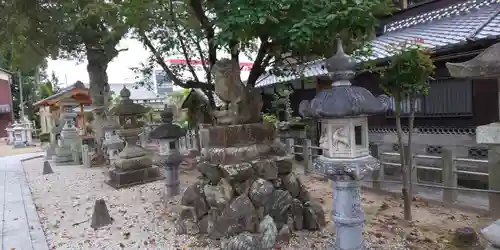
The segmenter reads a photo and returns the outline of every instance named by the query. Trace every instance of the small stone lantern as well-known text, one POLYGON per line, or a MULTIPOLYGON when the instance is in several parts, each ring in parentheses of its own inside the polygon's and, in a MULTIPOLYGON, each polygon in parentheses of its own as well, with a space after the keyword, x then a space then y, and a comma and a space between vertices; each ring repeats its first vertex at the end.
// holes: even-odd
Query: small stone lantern
POLYGON ((26 147, 26 137, 25 128, 20 124, 16 121, 13 125, 13 135, 14 141, 13 139, 14 148, 21 148, 26 147))
POLYGON ((354 77, 356 62, 344 53, 340 39, 337 44, 337 53, 326 61, 326 67, 333 82, 331 88, 319 92, 313 100, 300 102, 299 110, 302 116, 319 119, 321 123, 321 131, 320 146, 324 153, 313 161, 313 171, 318 172, 331 180, 333 196, 333 209, 332 214, 336 230, 336 238, 329 249, 348 250, 357 250, 366 249, 363 233, 364 221, 365 221, 360 202, 360 181, 364 176, 380 167, 378 161, 369 154, 368 144, 368 125, 367 116, 373 114, 384 112, 384 105, 366 89, 358 86, 352 86, 350 80, 354 77))
POLYGON ((106 147, 107 151, 108 158, 110 165, 113 165, 114 161, 119 158, 118 157, 119 152, 123 149, 124 145, 123 139, 122 141, 116 132, 121 128, 119 123, 112 119, 107 119, 102 126, 103 126, 104 138, 103 145, 106 147))
POLYGON ((142 131, 142 125, 137 118, 149 111, 148 109, 141 105, 133 102, 130 98, 130 92, 125 86, 120 92, 121 101, 118 105, 111 109, 111 113, 119 117, 120 125, 123 127, 116 132, 125 142, 125 146, 113 163, 112 168, 109 173, 109 180, 106 180, 106 183, 115 188, 120 188, 155 181, 163 178, 158 168, 152 166, 152 159, 149 153, 143 148, 137 145, 139 139, 139 135, 142 131))
POLYGON ((159 155, 157 163, 159 165, 165 169, 166 195, 167 198, 173 197, 180 194, 179 179, 179 166, 182 161, 182 157, 179 151, 179 138, 185 135, 186 131, 179 126, 172 124, 173 118, 173 112, 171 108, 165 105, 164 111, 161 113, 162 123, 159 127, 155 128, 150 134, 150 138, 157 140, 159 147, 159 155))

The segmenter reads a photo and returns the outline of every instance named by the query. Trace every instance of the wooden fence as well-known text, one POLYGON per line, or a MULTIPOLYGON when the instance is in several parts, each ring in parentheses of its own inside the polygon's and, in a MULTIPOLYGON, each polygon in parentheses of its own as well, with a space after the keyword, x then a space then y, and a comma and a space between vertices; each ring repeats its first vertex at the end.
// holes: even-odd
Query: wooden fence
MULTIPOLYGON (((478 165, 486 169, 500 166, 492 166, 488 160, 484 160, 456 157, 453 150, 444 147, 441 156, 417 154, 413 154, 414 164, 411 169, 411 192, 422 197, 424 199, 433 200, 456 205, 485 210, 496 211, 500 208, 500 190, 490 188, 482 189, 459 187, 459 176, 470 176, 484 179, 489 183, 500 180, 495 180, 486 172, 467 170, 470 169, 478 169, 478 165), (432 175, 434 180, 422 180, 425 173, 432 175)), ((400 171, 399 152, 382 152, 380 145, 371 145, 371 154, 379 160, 381 165, 380 169, 376 171, 372 174, 372 178, 365 178, 362 184, 366 187, 381 191, 385 191, 395 193, 400 193, 402 186, 400 171)), ((307 175, 312 169, 312 160, 320 154, 321 148, 311 145, 310 139, 302 139, 302 144, 296 144, 294 139, 286 138, 285 144, 289 153, 296 155, 301 155, 303 159, 304 171, 307 175)))

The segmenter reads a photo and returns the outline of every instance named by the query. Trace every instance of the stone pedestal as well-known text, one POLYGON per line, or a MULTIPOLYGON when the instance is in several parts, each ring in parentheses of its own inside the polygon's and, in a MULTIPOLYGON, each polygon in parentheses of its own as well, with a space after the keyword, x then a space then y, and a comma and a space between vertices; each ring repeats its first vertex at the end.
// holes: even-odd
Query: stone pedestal
POLYGON ((229 238, 227 245, 232 245, 243 237, 248 237, 252 239, 248 249, 267 249, 266 247, 273 246, 277 233, 283 230, 300 230, 304 229, 317 230, 325 225, 324 213, 320 205, 310 200, 307 190, 293 171, 293 165, 291 157, 287 156, 283 145, 275 139, 275 131, 272 124, 254 123, 238 125, 224 125, 201 128, 202 146, 200 161, 197 167, 202 175, 202 179, 186 189, 180 203, 186 207, 178 221, 177 230, 182 230, 191 220, 197 223, 201 233, 207 234, 211 239, 229 238), (261 241, 258 235, 251 235, 247 233, 258 233, 265 234, 268 240, 261 241), (194 214, 191 218, 184 215, 194 208, 194 214), (274 229, 269 231, 263 229, 274 229))
POLYGON ((109 176, 109 180, 106 181, 107 184, 117 189, 122 188, 133 186, 159 180, 164 178, 160 171, 160 169, 155 167, 147 167, 149 168, 144 168, 133 170, 129 170, 125 171, 118 169, 114 169, 110 171, 109 176))
POLYGON ((349 159, 329 158, 322 156, 318 157, 313 163, 313 171, 329 178, 332 185, 333 201, 332 217, 335 224, 336 238, 332 240, 328 249, 335 250, 345 250, 349 249, 360 250, 368 249, 363 235, 364 221, 365 223, 364 214, 361 208, 360 185, 360 180, 365 176, 380 168, 378 161, 373 157, 369 155, 349 159))
POLYGON ((140 128, 132 129, 124 129, 117 131, 119 135, 123 137, 126 142, 126 145, 118 155, 117 159, 113 163, 111 172, 110 170, 109 179, 106 183, 115 188, 121 188, 129 186, 141 184, 158 180, 164 178, 158 168, 152 166, 153 161, 144 149, 137 145, 138 136, 140 132, 140 128))

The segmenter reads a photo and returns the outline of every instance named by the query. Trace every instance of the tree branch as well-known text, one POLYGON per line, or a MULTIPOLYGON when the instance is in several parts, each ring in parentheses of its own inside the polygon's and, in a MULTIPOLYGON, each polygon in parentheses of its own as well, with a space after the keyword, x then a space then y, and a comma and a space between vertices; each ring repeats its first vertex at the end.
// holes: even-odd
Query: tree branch
POLYGON ((185 43, 184 38, 179 28, 178 24, 177 19, 174 15, 175 15, 173 8, 173 1, 171 0, 169 2, 169 7, 170 17, 173 23, 174 29, 177 35, 180 45, 182 53, 185 58, 188 68, 196 82, 199 82, 199 79, 191 63, 191 58, 190 58, 186 48, 186 44, 185 43))
POLYGON ((156 49, 149 38, 147 36, 143 31, 139 31, 138 33, 143 43, 153 54, 155 58, 155 60, 162 68, 166 73, 169 78, 177 85, 184 88, 192 88, 209 89, 213 89, 213 85, 197 81, 187 81, 184 83, 173 73, 165 62, 162 56, 156 49))
POLYGON ((258 78, 264 73, 265 69, 264 60, 268 51, 270 44, 266 39, 261 38, 261 43, 255 60, 254 61, 252 68, 247 81, 247 86, 252 88, 255 84, 258 78))
POLYGON ((204 11, 200 0, 190 0, 189 2, 192 9, 197 20, 199 21, 202 28, 205 32, 206 37, 208 44, 208 59, 209 61, 211 66, 214 65, 217 60, 217 53, 216 49, 217 49, 215 42, 215 33, 214 29, 207 16, 206 16, 204 11))

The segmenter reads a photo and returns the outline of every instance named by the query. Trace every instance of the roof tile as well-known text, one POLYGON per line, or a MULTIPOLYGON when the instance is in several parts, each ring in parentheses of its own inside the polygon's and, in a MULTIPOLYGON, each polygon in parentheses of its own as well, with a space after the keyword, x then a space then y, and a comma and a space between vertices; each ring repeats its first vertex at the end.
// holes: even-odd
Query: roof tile
MULTIPOLYGON (((422 43, 422 46, 426 47, 434 51, 461 44, 470 40, 474 40, 498 38, 500 35, 500 0, 470 0, 465 2, 452 5, 448 7, 432 11, 387 24, 384 28, 384 33, 371 42, 373 52, 371 56, 367 59, 371 60, 384 59, 390 57, 390 53, 387 47, 391 45, 407 42, 417 41, 422 43)), ((323 75, 327 73, 323 66, 323 60, 318 60, 304 64, 303 72, 300 74, 293 74, 286 76, 278 76, 267 73, 260 77, 256 85, 257 88, 268 86, 277 83, 289 81, 306 77, 323 75)))

